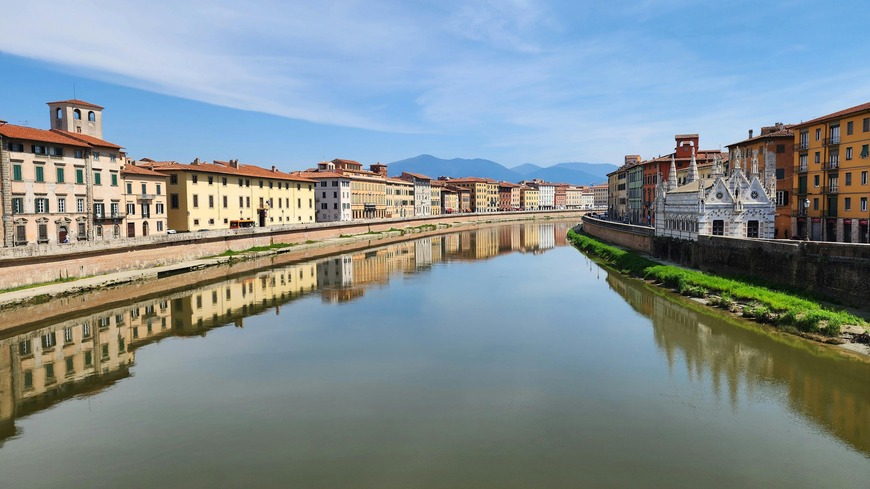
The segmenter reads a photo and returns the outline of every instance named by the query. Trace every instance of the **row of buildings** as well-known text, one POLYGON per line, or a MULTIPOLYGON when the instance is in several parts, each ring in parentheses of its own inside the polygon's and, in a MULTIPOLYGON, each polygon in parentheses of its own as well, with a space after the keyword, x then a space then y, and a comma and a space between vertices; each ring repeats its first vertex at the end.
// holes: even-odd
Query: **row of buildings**
POLYGON ((608 210, 611 217, 635 224, 655 226, 656 234, 693 239, 699 234, 776 239, 801 239, 853 243, 870 243, 870 210, 867 203, 870 198, 870 102, 795 124, 779 123, 762 128, 757 136, 751 129, 746 138, 727 145, 725 151, 699 149, 699 134, 675 135, 675 150, 669 154, 644 160, 638 155, 627 155, 622 166, 608 175, 608 210))
POLYGON ((501 211, 606 208, 607 186, 585 187, 535 180, 513 183, 484 178, 434 178, 411 172, 389 177, 387 165, 373 164, 366 170, 360 162, 338 158, 305 171, 283 172, 278 169, 242 164, 238 160, 203 162, 198 159, 188 164, 144 158, 139 160, 128 159, 121 146, 103 139, 103 107, 75 99, 49 103, 50 129, 39 129, 0 122, 0 203, 4 247, 141 237, 159 233, 307 224, 311 223, 437 215, 458 212, 497 212, 501 211))

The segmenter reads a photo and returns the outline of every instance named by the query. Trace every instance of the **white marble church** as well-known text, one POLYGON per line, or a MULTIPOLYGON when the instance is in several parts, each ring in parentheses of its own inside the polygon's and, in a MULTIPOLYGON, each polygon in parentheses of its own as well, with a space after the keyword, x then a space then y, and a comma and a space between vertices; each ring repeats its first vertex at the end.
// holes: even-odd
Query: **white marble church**
POLYGON ((668 179, 665 183, 659 175, 654 205, 656 235, 697 241, 699 235, 713 235, 733 237, 773 239, 775 211, 775 182, 762 182, 758 168, 757 153, 753 155, 751 170, 748 177, 740 167, 739 148, 734 154, 730 172, 726 177, 721 160, 717 159, 709 178, 699 178, 696 160, 693 152, 685 183, 678 187, 675 164, 672 158, 668 179))

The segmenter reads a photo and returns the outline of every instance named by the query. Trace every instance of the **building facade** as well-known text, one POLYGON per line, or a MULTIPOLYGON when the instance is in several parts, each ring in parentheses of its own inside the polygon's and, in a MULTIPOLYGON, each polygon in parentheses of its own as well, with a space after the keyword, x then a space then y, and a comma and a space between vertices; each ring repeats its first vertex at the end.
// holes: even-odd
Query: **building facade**
POLYGON ((123 181, 124 196, 123 209, 126 223, 122 231, 124 237, 129 238, 140 236, 147 236, 155 232, 164 234, 168 229, 168 219, 166 193, 168 178, 165 174, 151 170, 146 166, 139 166, 129 160, 120 173, 123 181))

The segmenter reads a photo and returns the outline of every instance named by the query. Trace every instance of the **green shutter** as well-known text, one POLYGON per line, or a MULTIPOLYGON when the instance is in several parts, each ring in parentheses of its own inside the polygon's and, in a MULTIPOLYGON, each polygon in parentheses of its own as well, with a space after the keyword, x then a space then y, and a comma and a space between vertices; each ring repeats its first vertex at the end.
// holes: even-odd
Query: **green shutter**
POLYGON ((21 181, 22 179, 22 169, 21 165, 13 165, 13 180, 17 181, 21 181))
POLYGON ((64 183, 65 179, 64 170, 63 168, 56 168, 57 180, 58 183, 64 183))

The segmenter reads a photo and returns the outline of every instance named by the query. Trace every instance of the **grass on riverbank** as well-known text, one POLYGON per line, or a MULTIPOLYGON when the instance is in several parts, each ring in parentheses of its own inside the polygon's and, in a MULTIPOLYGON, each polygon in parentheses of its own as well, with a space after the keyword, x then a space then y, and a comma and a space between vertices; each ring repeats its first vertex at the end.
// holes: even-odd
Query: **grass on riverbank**
POLYGON ((257 246, 238 251, 232 250, 228 250, 220 254, 214 255, 218 257, 225 256, 233 257, 234 256, 267 251, 282 249, 298 245, 296 243, 274 243, 267 246, 257 246))
POLYGON ((87 276, 78 276, 59 278, 52 281, 29 284, 5 289, 0 289, 0 294, 5 293, 12 292, 56 284, 72 282, 80 280, 91 277, 94 275, 89 275, 87 276))
POLYGON ((644 278, 672 288, 687 296, 709 298, 710 304, 732 310, 738 307, 738 302, 746 304, 742 307, 743 315, 785 329, 793 329, 808 333, 820 333, 830 337, 839 335, 841 326, 847 324, 866 326, 863 319, 843 311, 833 311, 807 299, 734 280, 706 274, 702 272, 661 264, 635 253, 604 244, 588 236, 569 230, 568 237, 575 247, 600 258, 624 273, 644 278))

